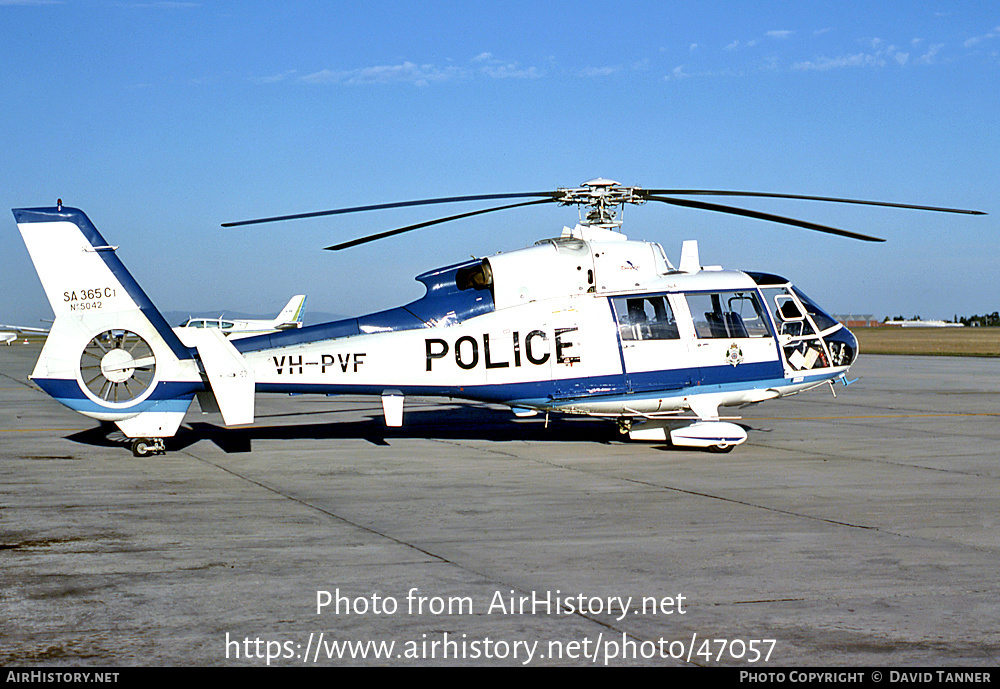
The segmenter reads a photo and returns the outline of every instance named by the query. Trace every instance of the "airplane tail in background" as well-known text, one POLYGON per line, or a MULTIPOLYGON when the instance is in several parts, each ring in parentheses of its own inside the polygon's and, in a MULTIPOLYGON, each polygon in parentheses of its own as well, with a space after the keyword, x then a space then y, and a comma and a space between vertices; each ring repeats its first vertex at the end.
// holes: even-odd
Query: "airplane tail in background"
POLYGON ((297 295, 291 298, 291 299, 278 315, 275 320, 275 328, 280 329, 297 328, 302 326, 302 321, 304 313, 304 307, 306 299, 306 295, 297 295))
POLYGON ((56 318, 31 378, 39 387, 65 405, 89 417, 115 422, 128 437, 152 441, 162 447, 162 437, 174 436, 195 394, 211 388, 228 423, 251 423, 253 416, 253 377, 238 353, 211 333, 186 344, 174 332, 115 254, 82 210, 59 206, 55 208, 14 209, 15 219, 56 318))

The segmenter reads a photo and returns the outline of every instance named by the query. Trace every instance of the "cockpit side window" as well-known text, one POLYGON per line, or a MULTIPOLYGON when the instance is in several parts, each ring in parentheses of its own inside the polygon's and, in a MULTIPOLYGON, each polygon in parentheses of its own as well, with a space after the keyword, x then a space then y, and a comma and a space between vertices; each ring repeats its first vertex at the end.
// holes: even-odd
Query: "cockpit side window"
POLYGON ((782 321, 790 321, 801 320, 803 316, 797 305, 791 297, 787 295, 778 295, 775 300, 777 308, 777 313, 782 321))
POLYGON ((779 334, 797 337, 814 334, 813 328, 806 318, 795 299, 790 293, 787 287, 762 287, 761 290, 773 312, 779 334))
POLYGON ((613 299, 614 309, 618 320, 620 337, 622 341, 679 339, 679 333, 672 309, 665 295, 643 295, 641 296, 619 297, 613 299))

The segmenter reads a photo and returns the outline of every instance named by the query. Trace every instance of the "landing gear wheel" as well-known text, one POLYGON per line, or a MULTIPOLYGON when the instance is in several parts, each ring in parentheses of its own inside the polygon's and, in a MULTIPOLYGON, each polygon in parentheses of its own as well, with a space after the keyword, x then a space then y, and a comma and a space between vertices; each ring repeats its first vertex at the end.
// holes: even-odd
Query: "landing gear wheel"
POLYGON ((736 444, 728 444, 724 445, 715 445, 708 448, 711 452, 716 453, 729 453, 735 448, 736 444))
POLYGON ((165 453, 165 446, 162 438, 137 438, 132 441, 131 447, 132 452, 135 457, 146 457, 155 454, 160 454, 165 453))

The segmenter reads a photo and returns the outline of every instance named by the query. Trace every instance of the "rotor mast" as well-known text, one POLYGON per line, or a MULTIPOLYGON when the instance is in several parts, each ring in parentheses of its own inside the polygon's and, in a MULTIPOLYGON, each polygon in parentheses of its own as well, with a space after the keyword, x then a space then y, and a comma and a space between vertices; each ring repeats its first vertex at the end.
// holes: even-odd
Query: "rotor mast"
POLYGON ((581 187, 569 189, 563 188, 557 190, 559 195, 556 199, 560 205, 577 205, 583 207, 588 207, 585 217, 580 222, 588 226, 617 230, 622 224, 622 220, 617 217, 615 207, 622 206, 626 203, 640 204, 645 202, 644 198, 637 193, 638 187, 622 187, 618 182, 603 178, 596 178, 583 183, 581 187))

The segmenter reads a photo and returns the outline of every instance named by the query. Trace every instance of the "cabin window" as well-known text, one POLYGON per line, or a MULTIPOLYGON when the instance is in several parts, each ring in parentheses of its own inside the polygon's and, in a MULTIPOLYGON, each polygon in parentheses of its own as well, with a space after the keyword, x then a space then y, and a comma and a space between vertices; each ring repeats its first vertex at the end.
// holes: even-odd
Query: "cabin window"
POLYGON ((613 299, 615 312, 618 320, 621 341, 680 339, 673 312, 665 295, 647 295, 632 297, 621 297, 613 299))
POLYGON ((728 291, 724 292, 687 294, 686 297, 693 320, 698 339, 763 338, 771 335, 762 306, 755 291, 728 291))

